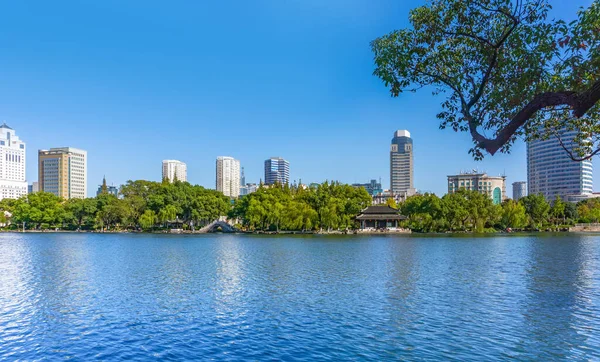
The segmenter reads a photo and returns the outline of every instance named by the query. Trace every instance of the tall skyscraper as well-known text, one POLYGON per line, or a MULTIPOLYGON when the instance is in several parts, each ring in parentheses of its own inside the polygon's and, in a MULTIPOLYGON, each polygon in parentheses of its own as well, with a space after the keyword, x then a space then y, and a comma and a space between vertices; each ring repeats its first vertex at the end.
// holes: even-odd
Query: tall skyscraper
POLYGON ((77 198, 85 198, 87 194, 87 151, 69 147, 64 147, 60 148, 52 148, 49 150, 38 150, 38 169, 39 187, 40 191, 49 192, 66 199, 77 198))
POLYGON ((265 185, 271 185, 276 183, 285 184, 289 183, 289 162, 281 157, 272 157, 272 158, 265 160, 265 165, 264 169, 265 177, 265 185))
POLYGON ((0 199, 8 198, 15 199, 27 194, 28 190, 28 186, 26 180, 26 145, 16 134, 14 130, 4 123, 0 127, 0 199))
MULTIPOLYGON (((572 196, 589 195, 593 193, 593 170, 591 161, 587 161, 577 162, 570 159, 566 152, 554 136, 547 140, 540 140, 532 141, 527 143, 527 149, 528 191, 529 195, 542 193, 548 201, 553 200, 556 196, 560 196, 563 200, 568 199, 572 196)), ((577 133, 576 131, 562 131, 561 138, 566 147, 570 146, 577 133)))
POLYGON ((187 165, 183 162, 176 160, 162 160, 162 180, 166 179, 172 183, 177 179, 178 181, 187 182, 187 165))
POLYGON ((527 183, 524 181, 518 181, 520 182, 515 182, 512 184, 513 190, 513 200, 517 201, 521 198, 527 196, 527 183))
POLYGON ((409 131, 405 130, 397 130, 391 142, 390 153, 390 188, 393 193, 401 193, 410 194, 414 193, 413 174, 413 141, 410 137, 409 131))
POLYGON ((246 185, 246 181, 245 176, 244 167, 241 167, 241 175, 240 186, 244 186, 246 185))
POLYGON ((216 161, 216 189, 221 192, 226 196, 236 198, 240 195, 240 161, 231 157, 223 156, 219 156, 216 161))

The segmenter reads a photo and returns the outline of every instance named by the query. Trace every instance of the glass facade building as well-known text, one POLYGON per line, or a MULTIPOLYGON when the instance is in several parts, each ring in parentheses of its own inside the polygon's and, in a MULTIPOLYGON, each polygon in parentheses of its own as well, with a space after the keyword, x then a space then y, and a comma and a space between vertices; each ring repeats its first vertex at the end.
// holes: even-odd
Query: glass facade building
POLYGON ((278 157, 275 157, 265 160, 264 166, 265 182, 266 185, 271 185, 276 183, 285 184, 289 184, 289 162, 282 158, 278 157))
MULTIPOLYGON (((547 140, 539 140, 528 142, 527 147, 527 153, 528 191, 529 195, 542 193, 548 201, 553 200, 556 196, 560 196, 564 200, 574 195, 588 195, 593 193, 593 170, 591 161, 586 161, 578 162, 571 159, 555 137, 547 140)), ((564 143, 568 148, 577 134, 577 131, 563 131, 561 137, 564 143)))

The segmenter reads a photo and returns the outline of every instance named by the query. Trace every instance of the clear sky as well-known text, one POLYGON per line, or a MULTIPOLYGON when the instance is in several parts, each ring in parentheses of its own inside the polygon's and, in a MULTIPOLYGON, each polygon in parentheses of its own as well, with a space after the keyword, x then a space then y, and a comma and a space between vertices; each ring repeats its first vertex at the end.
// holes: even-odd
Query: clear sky
MULTIPOLYGON (((143 0, 63 1, 31 0, 0 3, 0 120, 5 120, 28 145, 27 181, 37 181, 37 149, 66 146, 88 150, 88 194, 93 195, 104 174, 115 186, 129 179, 160 180, 162 159, 178 159, 187 163, 189 182, 215 188, 215 158, 221 155, 237 157, 245 168, 247 182, 258 182, 263 176, 263 161, 271 155, 289 159, 291 178, 305 183, 332 180, 353 183, 381 177, 384 187, 389 187, 389 145, 395 129, 408 129, 414 139, 415 185, 418 189, 443 194, 446 190, 446 175, 473 168, 495 175, 506 173, 508 183, 526 179, 525 146, 517 143, 511 155, 498 155, 476 163, 467 153, 471 143, 468 135, 439 130, 435 117, 442 99, 426 91, 390 99, 388 91, 372 73, 374 67, 369 42, 377 37, 407 25, 408 10, 418 2, 391 0, 343 0, 163 1, 143 0)), ((554 16, 573 20, 578 7, 589 4, 590 0, 554 1, 554 16)))

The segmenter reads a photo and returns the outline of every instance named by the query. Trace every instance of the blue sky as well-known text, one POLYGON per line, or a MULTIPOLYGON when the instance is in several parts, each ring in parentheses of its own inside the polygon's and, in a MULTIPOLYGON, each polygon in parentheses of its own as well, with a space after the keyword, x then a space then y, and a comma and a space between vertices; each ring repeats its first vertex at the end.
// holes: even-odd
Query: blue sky
MULTIPOLYGON (((435 117, 442 99, 427 91, 391 98, 386 88, 372 75, 373 65, 369 42, 379 36, 407 25, 408 10, 418 3, 394 0, 184 1, 46 1, 7 1, 0 4, 0 120, 5 120, 28 145, 27 181, 37 181, 37 149, 66 146, 88 150, 88 194, 93 195, 104 174, 109 182, 118 185, 129 179, 160 180, 161 159, 178 159, 188 164, 188 180, 214 189, 215 157, 222 155, 240 158, 248 182, 258 182, 262 176, 264 159, 277 155, 289 160, 292 179, 310 183, 331 179, 351 183, 381 177, 385 188, 389 186, 389 143, 396 129, 409 129, 414 140, 415 185, 419 190, 446 193, 446 175, 474 167, 493 175, 505 173, 509 183, 526 179, 525 146, 518 142, 511 155, 497 155, 476 163, 467 153, 471 143, 468 135, 439 130, 435 117)), ((572 20, 578 7, 590 1, 554 1, 553 15, 572 20)))

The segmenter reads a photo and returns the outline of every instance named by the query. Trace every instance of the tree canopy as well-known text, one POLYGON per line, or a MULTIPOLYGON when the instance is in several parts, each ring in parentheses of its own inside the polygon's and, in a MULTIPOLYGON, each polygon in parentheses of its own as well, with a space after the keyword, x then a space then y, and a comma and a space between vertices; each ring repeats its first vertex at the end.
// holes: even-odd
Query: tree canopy
POLYGON ((356 224, 354 219, 363 209, 371 204, 371 197, 364 188, 357 188, 336 182, 325 182, 315 187, 305 189, 301 187, 290 187, 278 184, 267 187, 262 186, 256 191, 236 201, 230 216, 239 219, 243 227, 252 230, 271 230, 275 231, 284 230, 310 230, 317 229, 334 230, 354 228, 356 224))
POLYGON ((158 225, 166 226, 167 222, 177 219, 189 225, 192 221, 195 225, 211 222, 227 214, 230 209, 230 199, 219 192, 184 182, 167 183, 138 180, 128 182, 120 188, 120 197, 107 193, 102 193, 93 198, 65 200, 50 193, 42 192, 31 193, 15 200, 5 199, 0 201, 0 210, 12 213, 12 222, 33 229, 57 228, 78 229, 151 229, 158 225))
POLYGON ((518 136, 530 140, 556 137, 573 160, 588 159, 600 151, 597 147, 600 140, 599 108, 596 104, 600 98, 600 0, 594 0, 589 7, 579 11, 576 20, 569 23, 549 18, 547 13, 551 7, 547 0, 430 0, 424 5, 410 11, 411 28, 394 31, 371 42, 376 67, 374 74, 381 79, 394 97, 406 91, 413 91, 429 86, 436 95, 443 94, 442 111, 436 116, 440 121, 440 128, 469 132, 475 145, 468 151, 477 159, 483 159, 485 150, 493 156, 498 151, 507 153, 518 136), (561 139, 561 130, 576 131, 578 135, 571 144, 564 144, 561 139))

